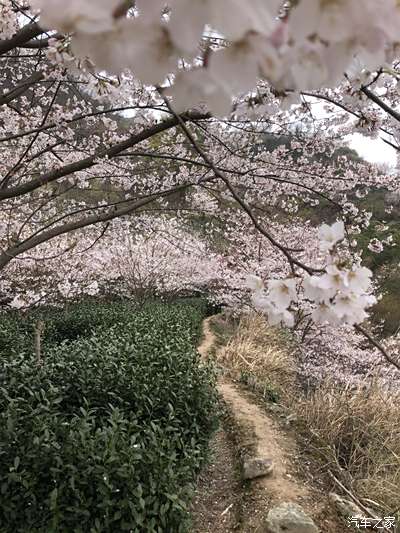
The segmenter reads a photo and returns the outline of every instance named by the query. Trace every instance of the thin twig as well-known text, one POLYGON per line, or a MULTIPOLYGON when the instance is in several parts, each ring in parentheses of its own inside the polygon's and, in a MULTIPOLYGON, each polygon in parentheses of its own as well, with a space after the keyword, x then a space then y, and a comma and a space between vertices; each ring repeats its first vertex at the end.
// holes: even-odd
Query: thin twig
POLYGON ((400 370, 400 362, 396 361, 378 341, 367 331, 361 326, 357 324, 354 327, 357 331, 366 337, 371 344, 377 348, 388 362, 394 366, 399 370, 400 370))
MULTIPOLYGON (((375 520, 381 520, 375 514, 371 512, 372 511, 365 506, 364 506, 362 502, 348 489, 340 482, 333 473, 329 470, 328 472, 329 474, 335 482, 356 504, 362 510, 371 518, 375 520)), ((387 531, 390 533, 391 530, 383 526, 383 530, 387 531)))

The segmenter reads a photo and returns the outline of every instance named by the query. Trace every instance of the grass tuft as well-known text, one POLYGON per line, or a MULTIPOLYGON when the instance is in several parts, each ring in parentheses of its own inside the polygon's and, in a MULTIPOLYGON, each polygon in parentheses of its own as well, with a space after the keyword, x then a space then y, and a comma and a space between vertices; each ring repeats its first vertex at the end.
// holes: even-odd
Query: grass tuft
POLYGON ((388 513, 394 513, 400 505, 400 392, 394 393, 384 391, 374 384, 367 387, 339 388, 334 383, 324 382, 312 393, 293 402, 293 407, 307 431, 311 431, 313 448, 327 469, 347 482, 358 496, 366 501, 373 501, 377 507, 388 513))
POLYGON ((238 322, 233 334, 226 344, 218 351, 217 360, 221 365, 229 368, 236 378, 249 382, 251 376, 268 389, 282 391, 289 389, 295 380, 295 371, 292 357, 289 353, 287 342, 283 337, 281 332, 269 327, 264 317, 256 313, 252 313, 242 317, 238 322))

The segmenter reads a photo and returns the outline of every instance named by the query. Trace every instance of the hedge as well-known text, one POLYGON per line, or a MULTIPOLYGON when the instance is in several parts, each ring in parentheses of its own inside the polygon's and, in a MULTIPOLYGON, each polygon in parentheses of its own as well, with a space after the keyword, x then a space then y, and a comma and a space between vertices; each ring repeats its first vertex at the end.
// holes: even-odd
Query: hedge
POLYGON ((136 532, 187 532, 190 522, 187 507, 194 478, 206 456, 208 439, 216 427, 216 396, 213 370, 201 364, 195 347, 205 306, 190 304, 181 305, 150 304, 134 312, 126 306, 121 313, 120 303, 98 307, 98 316, 92 306, 75 306, 76 314, 70 316, 73 325, 84 307, 87 316, 96 315, 95 327, 61 341, 58 314, 49 326, 54 342, 47 344, 43 364, 39 366, 25 353, 4 358, 0 376, 0 532, 83 533, 131 531, 136 532))

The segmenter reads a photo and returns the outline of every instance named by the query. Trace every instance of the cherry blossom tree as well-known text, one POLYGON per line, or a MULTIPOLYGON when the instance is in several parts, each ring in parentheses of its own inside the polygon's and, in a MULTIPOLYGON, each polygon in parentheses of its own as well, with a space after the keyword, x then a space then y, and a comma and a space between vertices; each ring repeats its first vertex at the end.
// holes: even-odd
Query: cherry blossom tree
MULTIPOLYGON (((343 136, 359 131, 368 136, 379 136, 397 151, 399 115, 396 109, 398 84, 397 37, 400 9, 395 0, 365 0, 362 10, 355 0, 242 1, 210 0, 195 3, 188 0, 89 1, 11 0, 1 2, 0 53, 3 77, 0 99, 0 205, 0 249, 1 289, 18 307, 43 298, 95 293, 114 280, 125 279, 125 291, 143 285, 158 290, 177 290, 218 280, 213 293, 226 301, 242 301, 248 274, 253 304, 267 313, 271 323, 297 327, 299 322, 319 325, 354 326, 373 343, 377 341, 361 326, 374 299, 370 271, 361 265, 360 251, 353 245, 356 235, 368 226, 371 214, 359 207, 356 200, 373 188, 398 189, 397 176, 341 154, 343 136), (324 207, 327 223, 317 231, 306 219, 304 212, 324 207), (16 295, 15 277, 26 281, 25 296, 16 295), (53 280, 51 290, 40 287, 44 271, 53 280), (176 272, 182 272, 180 283, 176 283, 176 272)), ((394 358, 381 346, 381 352, 389 362, 394 358)))

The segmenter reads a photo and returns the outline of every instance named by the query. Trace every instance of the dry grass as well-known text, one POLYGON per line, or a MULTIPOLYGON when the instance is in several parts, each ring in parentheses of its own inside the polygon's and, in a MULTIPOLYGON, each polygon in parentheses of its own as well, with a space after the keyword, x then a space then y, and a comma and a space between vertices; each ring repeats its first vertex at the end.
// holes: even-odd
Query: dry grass
POLYGON ((288 354, 288 350, 282 348, 283 339, 277 331, 269 327, 264 317, 254 313, 243 316, 238 323, 234 333, 226 345, 217 352, 217 361, 232 371, 236 378, 250 375, 260 383, 268 383, 281 391, 289 387, 295 381, 295 371, 292 357, 288 354))
MULTIPOLYGON (((247 375, 259 383, 268 383, 274 389, 279 390, 279 397, 296 415, 304 431, 307 451, 319 459, 322 471, 331 472, 367 506, 375 509, 377 514, 383 516, 396 515, 400 518, 400 393, 385 392, 376 384, 355 388, 343 388, 332 382, 325 382, 307 395, 296 387, 295 359, 290 355, 290 346, 280 331, 268 327, 264 318, 256 314, 251 314, 240 319, 232 330, 231 324, 225 328, 233 334, 217 354, 218 361, 233 372, 236 377, 247 375)), ((218 326, 222 332, 224 326, 222 321, 218 326)))
POLYGON ((388 513, 394 513, 400 506, 400 393, 388 393, 382 390, 376 385, 365 387, 340 389, 333 384, 325 383, 306 398, 297 398, 293 406, 308 431, 312 431, 312 443, 327 469, 343 480, 368 505, 379 508, 388 513))

